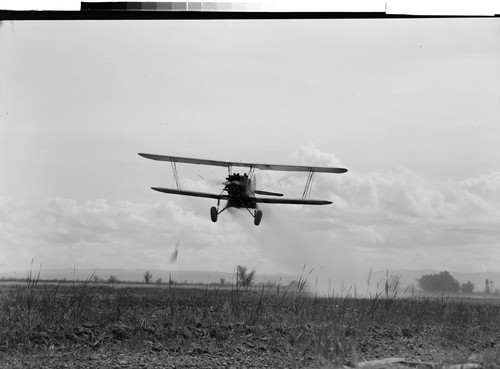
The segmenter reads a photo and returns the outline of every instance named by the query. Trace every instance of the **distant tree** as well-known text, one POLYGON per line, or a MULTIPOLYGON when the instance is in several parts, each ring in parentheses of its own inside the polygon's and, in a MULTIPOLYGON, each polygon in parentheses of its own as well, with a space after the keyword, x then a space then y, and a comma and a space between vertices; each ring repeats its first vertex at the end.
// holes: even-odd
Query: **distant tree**
POLYGON ((485 293, 490 294, 491 290, 490 292, 490 283, 489 279, 486 279, 485 282, 485 293))
POLYGON ((152 273, 151 273, 148 271, 146 271, 143 276, 144 278, 145 283, 148 284, 149 284, 152 279, 152 273))
POLYGON ((226 283, 226 279, 224 278, 220 278, 220 285, 224 285, 226 283))
POLYGON ((237 267, 237 284, 243 287, 248 289, 253 283, 256 272, 254 269, 251 272, 247 272, 247 267, 239 265, 237 267))
POLYGON ((268 288, 275 288, 277 286, 277 282, 275 281, 266 281, 264 284, 265 287, 268 288))
POLYGON ((246 277, 247 267, 239 265, 237 267, 236 273, 237 285, 242 285, 246 277))
POLYGON ((468 283, 463 283, 461 286, 461 291, 464 293, 472 293, 474 289, 475 286, 474 285, 471 281, 466 282, 468 283))
POLYGON ((424 290, 434 292, 458 292, 460 288, 459 282, 453 278, 449 272, 445 271, 438 274, 434 274, 424 275, 419 279, 417 281, 420 287, 424 290))
POLYGON ((108 283, 118 283, 119 280, 118 279, 115 275, 110 275, 108 279, 108 283))
POLYGON ((93 280, 93 281, 97 283, 98 282, 100 282, 100 277, 96 275, 94 275, 93 280))

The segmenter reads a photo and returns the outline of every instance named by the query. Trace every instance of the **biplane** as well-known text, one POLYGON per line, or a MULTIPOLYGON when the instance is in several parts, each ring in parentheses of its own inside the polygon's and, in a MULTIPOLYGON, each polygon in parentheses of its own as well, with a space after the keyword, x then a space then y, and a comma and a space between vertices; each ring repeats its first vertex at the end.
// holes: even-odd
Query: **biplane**
POLYGON ((142 157, 154 160, 170 162, 172 167, 176 188, 150 187, 154 190, 165 193, 188 196, 209 198, 217 200, 217 205, 210 208, 211 221, 217 222, 218 215, 228 208, 239 208, 246 209, 253 217, 255 226, 260 224, 262 217, 262 211, 258 209, 258 204, 286 204, 309 205, 327 205, 332 203, 331 201, 310 199, 306 197, 310 192, 313 179, 315 173, 344 173, 348 170, 344 168, 292 165, 258 164, 254 163, 233 162, 162 155, 139 153, 142 157), (185 190, 181 189, 176 163, 194 164, 224 167, 228 168, 228 174, 222 190, 219 194, 185 190), (283 198, 283 194, 256 189, 255 169, 263 170, 307 172, 308 176, 302 198, 283 198), (248 173, 241 174, 233 172, 233 167, 249 167, 248 173), (225 206, 219 211, 221 200, 226 201, 225 206), (266 197, 256 197, 261 194, 266 197))

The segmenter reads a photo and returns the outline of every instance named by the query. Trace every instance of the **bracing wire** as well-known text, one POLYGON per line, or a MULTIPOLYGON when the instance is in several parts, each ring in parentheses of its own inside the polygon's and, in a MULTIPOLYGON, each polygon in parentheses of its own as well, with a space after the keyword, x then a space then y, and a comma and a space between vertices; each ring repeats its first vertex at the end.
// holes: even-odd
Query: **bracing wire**
POLYGON ((208 184, 212 186, 213 187, 219 187, 210 182, 198 173, 187 166, 183 164, 180 164, 185 168, 186 168, 194 174, 199 177, 203 180, 208 184))
POLYGON ((267 189, 267 188, 272 186, 276 183, 278 183, 280 186, 282 181, 283 182, 291 178, 296 176, 303 175, 303 173, 301 172, 297 172, 295 173, 294 173, 279 179, 272 183, 271 183, 266 186, 260 189, 263 189, 261 190, 267 189))

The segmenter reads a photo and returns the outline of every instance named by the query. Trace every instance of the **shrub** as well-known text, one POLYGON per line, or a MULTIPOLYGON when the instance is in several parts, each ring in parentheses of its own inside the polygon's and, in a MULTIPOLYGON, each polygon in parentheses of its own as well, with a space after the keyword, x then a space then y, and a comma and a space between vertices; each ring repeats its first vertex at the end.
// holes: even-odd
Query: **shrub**
POLYGON ((474 285, 471 281, 466 282, 468 283, 463 283, 461 286, 461 291, 465 293, 472 293, 475 286, 474 285))
POLYGON ((424 290, 434 292, 458 292, 460 288, 459 282, 453 278, 449 272, 445 271, 438 274, 434 274, 424 275, 419 279, 417 281, 420 287, 424 290))

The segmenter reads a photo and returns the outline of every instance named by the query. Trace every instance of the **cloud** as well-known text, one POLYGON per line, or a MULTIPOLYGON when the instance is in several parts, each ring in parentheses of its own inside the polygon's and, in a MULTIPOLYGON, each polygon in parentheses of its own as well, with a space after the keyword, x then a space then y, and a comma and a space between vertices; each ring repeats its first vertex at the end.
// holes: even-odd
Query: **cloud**
POLYGON ((82 268, 103 267, 138 268, 170 268, 169 261, 175 244, 180 240, 182 247, 176 268, 186 269, 231 271, 238 263, 249 263, 260 258, 255 247, 250 244, 241 230, 243 226, 253 225, 243 213, 238 211, 226 216, 223 222, 215 224, 210 221, 208 211, 199 212, 195 201, 176 196, 167 201, 165 196, 159 196, 159 201, 152 204, 136 203, 128 200, 110 201, 99 199, 88 201, 79 201, 57 197, 48 200, 37 208, 30 208, 7 199, 2 199, 3 206, 0 215, 0 240, 4 246, 0 251, 0 260, 11 269, 26 268, 32 258, 42 263, 46 267, 77 267, 82 268))
MULTIPOLYGON (((492 253, 500 236, 500 173, 491 173, 461 181, 432 181, 403 166, 384 172, 360 172, 353 168, 341 175, 315 174, 312 197, 333 200, 331 206, 262 205, 264 216, 260 227, 255 227, 249 214, 244 210, 225 211, 216 224, 210 221, 208 209, 215 204, 211 200, 159 194, 149 203, 126 200, 114 201, 99 199, 85 201, 56 197, 36 206, 0 196, 0 262, 3 268, 16 269, 26 268, 33 257, 46 267, 73 267, 169 268, 171 255, 178 240, 182 245, 175 267, 181 269, 214 270, 232 271, 236 265, 241 264, 256 269, 258 273, 300 273, 304 264, 314 271, 313 277, 325 284, 327 280, 364 281, 370 269, 428 268, 469 271, 497 268, 500 258, 497 253, 492 253)), ((290 197, 301 196, 305 182, 305 177, 294 176, 273 184, 272 173, 262 172, 259 182, 290 197)), ((305 145, 293 155, 295 163, 340 166, 341 162, 332 154, 319 151, 314 145, 305 145)), ((190 188, 213 191, 206 182, 198 178, 185 182, 190 188)))
MULTIPOLYGON (((68 266, 85 264, 86 267, 118 265, 122 267, 138 265, 143 254, 152 249, 160 249, 177 237, 180 228, 189 224, 197 231, 205 232, 210 231, 209 227, 198 227, 202 223, 194 215, 181 209, 172 202, 161 202, 154 204, 139 204, 128 201, 109 202, 102 199, 82 202, 61 198, 54 198, 46 201, 42 207, 31 211, 24 207, 5 206, 1 224, 4 231, 0 234, 5 247, 2 251, 4 259, 10 259, 12 265, 22 263, 26 255, 56 266, 68 266)), ((154 261, 154 255, 144 262, 154 261)))
MULTIPOLYGON (((346 274, 354 269, 362 272, 372 266, 379 269, 390 268, 445 268, 459 270, 477 270, 482 263, 486 263, 490 269, 495 269, 500 257, 491 255, 491 250, 500 236, 499 215, 500 176, 497 172, 460 182, 450 180, 441 182, 432 181, 407 168, 402 166, 386 172, 359 172, 352 168, 347 173, 339 175, 315 175, 313 198, 331 199, 333 203, 332 207, 299 208, 280 210, 280 220, 289 224, 288 229, 285 224, 273 237, 277 244, 284 233, 288 243, 295 246, 288 251, 281 246, 275 257, 294 265, 308 258, 318 265, 327 260, 331 260, 330 269, 344 270, 346 274), (316 259, 310 256, 317 253, 316 259)), ((333 154, 322 153, 313 145, 307 145, 296 152, 295 157, 300 164, 311 160, 309 164, 342 165, 333 154)), ((300 193, 300 187, 305 183, 294 177, 286 187, 286 191, 300 193)), ((265 237, 272 239, 274 234, 271 230, 265 237)))
POLYGON ((342 163, 331 153, 323 152, 316 148, 314 143, 311 142, 306 145, 293 152, 291 156, 296 162, 296 164, 306 165, 325 166, 342 167, 342 163))
POLYGON ((444 219, 457 221, 461 219, 469 221, 476 219, 494 219, 499 215, 500 195, 500 173, 494 173, 460 182, 451 181, 439 182, 433 182, 426 179, 407 168, 400 166, 394 170, 386 172, 379 172, 359 173, 355 169, 337 177, 319 178, 315 181, 320 196, 332 198, 337 207, 344 211, 357 213, 370 214, 385 217, 401 217, 419 219, 444 219))

